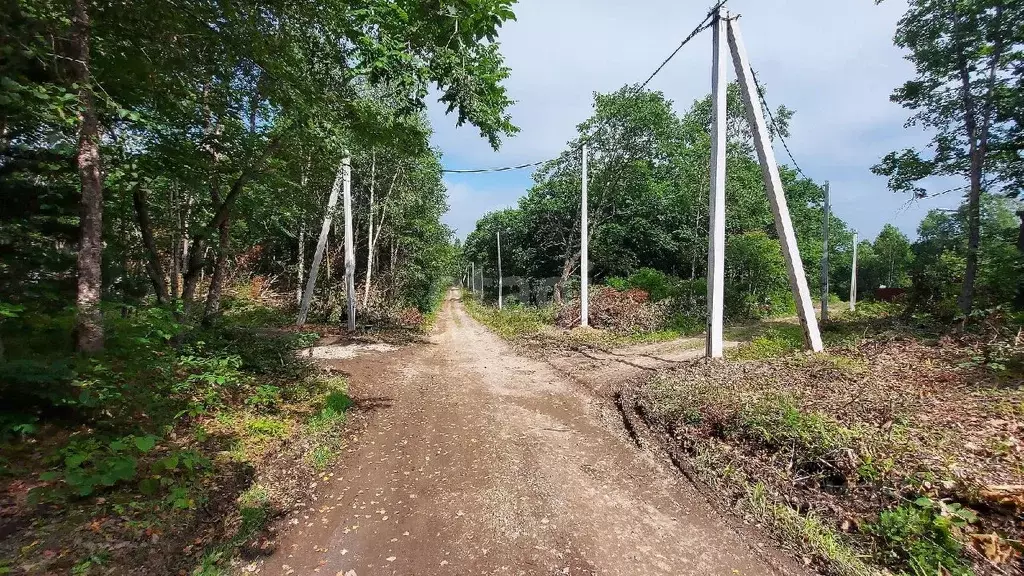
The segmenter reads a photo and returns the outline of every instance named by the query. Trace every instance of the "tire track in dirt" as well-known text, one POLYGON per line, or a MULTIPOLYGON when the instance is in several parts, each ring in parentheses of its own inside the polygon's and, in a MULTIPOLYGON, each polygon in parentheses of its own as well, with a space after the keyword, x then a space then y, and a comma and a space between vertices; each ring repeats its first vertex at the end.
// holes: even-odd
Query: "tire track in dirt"
POLYGON ((356 417, 363 423, 333 470, 334 477, 305 511, 291 514, 276 551, 256 568, 263 574, 391 575, 496 574, 748 575, 806 573, 787 558, 752 543, 727 525, 690 484, 632 445, 615 420, 594 397, 585 394, 545 362, 523 358, 466 314, 458 299, 448 299, 428 342, 388 353, 336 361, 331 365, 348 374, 354 400, 371 399, 379 409, 356 417))

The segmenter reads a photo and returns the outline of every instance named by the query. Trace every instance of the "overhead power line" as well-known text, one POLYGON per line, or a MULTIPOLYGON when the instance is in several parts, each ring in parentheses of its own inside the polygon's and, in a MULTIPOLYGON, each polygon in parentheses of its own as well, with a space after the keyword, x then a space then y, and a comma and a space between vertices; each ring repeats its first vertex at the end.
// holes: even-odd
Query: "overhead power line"
POLYGON ((501 167, 497 168, 467 169, 442 169, 441 173, 453 173, 464 174, 485 173, 500 172, 518 170, 541 165, 550 160, 543 160, 540 161, 512 166, 501 167))
MULTIPOLYGON (((636 89, 634 95, 643 91, 647 86, 682 49, 687 44, 702 32, 711 26, 712 20, 719 10, 726 2, 726 0, 719 0, 708 12, 705 17, 680 43, 636 89)), ((531 163, 495 168, 471 169, 442 169, 441 173, 449 173, 472 174, 502 172, 523 169, 541 165, 559 158, 555 157, 531 163)))
POLYGON ((763 90, 761 84, 757 78, 756 72, 751 68, 751 72, 758 92, 760 102, 767 114, 776 134, 792 164, 797 173, 804 178, 813 182, 813 180, 803 172, 790 149, 774 116, 770 107, 765 99, 763 90))
POLYGON ((684 46, 692 40, 700 33, 710 27, 713 19, 715 15, 726 2, 726 0, 720 0, 715 6, 710 9, 705 17, 662 63, 650 75, 640 86, 637 91, 638 93, 644 89, 679 52, 684 46))

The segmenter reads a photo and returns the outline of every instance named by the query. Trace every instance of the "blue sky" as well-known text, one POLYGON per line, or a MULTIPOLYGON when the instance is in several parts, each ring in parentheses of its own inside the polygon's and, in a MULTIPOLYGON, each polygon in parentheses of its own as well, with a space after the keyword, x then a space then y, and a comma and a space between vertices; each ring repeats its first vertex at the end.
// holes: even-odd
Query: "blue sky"
MULTIPOLYGON (((909 112, 887 100, 893 89, 912 76, 913 69, 891 41, 897 21, 906 8, 903 0, 888 0, 877 6, 872 0, 785 1, 729 0, 729 10, 742 16, 739 21, 752 64, 767 87, 767 101, 774 107, 783 104, 795 110, 788 143, 802 169, 815 181, 831 181, 833 210, 864 237, 873 238, 885 223, 893 223, 913 238, 919 219, 930 209, 957 206, 960 197, 952 194, 908 204, 908 198, 888 191, 885 178, 872 175, 869 168, 888 151, 925 144, 929 138, 919 128, 904 128, 909 112)), ((430 107, 434 145, 441 149, 446 168, 477 168, 517 164, 555 157, 575 133, 575 126, 591 114, 592 92, 607 92, 643 80, 704 16, 709 2, 680 2, 676 0, 521 0, 515 9, 518 20, 503 27, 500 42, 512 75, 506 84, 513 100, 512 118, 522 131, 495 153, 472 126, 457 128, 439 104, 430 107)), ((472 230, 478 217, 492 210, 515 205, 531 184, 531 170, 495 174, 447 176, 450 210, 444 219, 462 238, 472 230)), ((664 92, 681 113, 710 90, 711 31, 707 31, 686 46, 649 86, 664 92)), ((937 192, 960 184, 948 179, 926 183, 925 187, 937 192)), ((781 146, 775 145, 779 162, 789 163, 781 146)))

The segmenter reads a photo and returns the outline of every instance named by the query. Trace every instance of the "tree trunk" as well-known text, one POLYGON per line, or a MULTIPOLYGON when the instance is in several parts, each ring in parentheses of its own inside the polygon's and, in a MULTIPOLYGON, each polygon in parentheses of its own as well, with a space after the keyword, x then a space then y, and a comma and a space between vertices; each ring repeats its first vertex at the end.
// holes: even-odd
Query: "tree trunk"
POLYGON ((75 81, 79 84, 79 119, 80 123, 77 164, 81 186, 81 205, 80 240, 77 259, 77 287, 76 348, 83 353, 101 351, 105 343, 100 305, 102 290, 102 220, 103 202, 102 179, 100 167, 100 130, 94 98, 91 91, 90 54, 90 23, 86 0, 75 0, 70 43, 75 81))
POLYGON ((204 313, 203 323, 208 326, 219 312, 224 280, 226 273, 226 264, 230 249, 230 219, 225 219, 219 227, 219 239, 218 250, 210 285, 208 290, 204 313))
POLYGON ((171 197, 170 202, 172 211, 175 216, 175 226, 172 241, 169 264, 170 272, 170 292, 169 296, 172 301, 178 299, 180 291, 180 276, 181 260, 179 260, 179 251, 181 244, 182 237, 181 216, 182 211, 180 206, 176 185, 171 191, 171 197))
POLYGON ((965 314, 969 314, 973 306, 974 288, 977 275, 980 238, 980 214, 981 172, 982 168, 980 155, 976 150, 972 150, 971 159, 970 190, 968 198, 968 242, 966 260, 966 267, 959 302, 959 309, 965 314))
POLYGON ((300 225, 298 240, 298 254, 297 277, 297 288, 296 292, 297 304, 301 305, 304 275, 304 254, 305 232, 304 225, 300 225))
POLYGON ((565 259, 560 278, 554 287, 553 297, 556 304, 560 305, 563 303, 564 291, 564 285, 575 270, 577 261, 580 257, 580 253, 578 250, 565 259))
MULTIPOLYGON (((965 131, 969 141, 970 158, 970 190, 968 198, 968 245, 965 274, 959 301, 959 307, 964 314, 969 314, 973 306, 974 288, 977 275, 980 238, 980 201, 988 142, 996 95, 996 81, 998 64, 1005 48, 1005 35, 999 34, 996 39, 989 56, 990 62, 989 66, 986 93, 983 98, 979 119, 978 115, 978 103, 972 93, 970 71, 961 48, 959 68, 964 109, 965 131), (981 126, 977 125, 980 118, 981 126)), ((1003 14, 1003 6, 997 3, 995 16, 996 28, 1001 25, 1003 14)))
POLYGON ((151 221, 148 210, 148 203, 145 190, 140 186, 136 186, 133 192, 133 204, 147 258, 145 266, 155 290, 158 303, 162 305, 167 303, 169 299, 167 285, 163 268, 159 256, 153 234, 151 221))
POLYGON ((367 267, 366 271, 363 304, 364 310, 367 306, 371 289, 372 277, 374 233, 374 208, 375 162, 375 152, 373 152, 371 163, 371 176, 369 188, 368 226, 367 247, 367 267))
POLYGON ((396 182, 400 172, 397 169, 383 201, 380 218, 376 226, 376 232, 374 232, 374 191, 371 178, 370 201, 370 210, 367 265, 366 282, 363 305, 365 309, 367 305, 372 285, 372 274, 376 251, 375 248, 383 228, 388 206, 388 201, 394 188, 396 182))
POLYGON ((1024 310, 1024 209, 1017 211, 1017 215, 1020 220, 1017 243, 1018 257, 1018 284, 1014 302, 1014 306, 1016 310, 1024 310))
POLYGON ((277 149, 281 143, 280 134, 270 142, 261 155, 236 178, 228 194, 222 201, 214 203, 214 214, 210 222, 193 233, 189 250, 188 264, 185 268, 182 297, 186 314, 190 310, 205 262, 205 253, 204 242, 213 232, 220 230, 222 224, 227 221, 234 203, 247 183, 257 174, 261 171, 266 161, 277 149))

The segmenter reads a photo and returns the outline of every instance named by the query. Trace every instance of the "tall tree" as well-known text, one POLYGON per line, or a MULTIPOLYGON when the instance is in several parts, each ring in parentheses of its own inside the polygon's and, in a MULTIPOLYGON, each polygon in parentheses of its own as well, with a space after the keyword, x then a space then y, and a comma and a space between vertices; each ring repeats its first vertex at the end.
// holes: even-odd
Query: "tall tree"
POLYGON ((78 280, 77 292, 76 347, 81 352, 95 352, 101 350, 104 344, 102 313, 100 307, 102 292, 102 242, 103 186, 100 161, 100 131, 91 70, 91 24, 88 0, 75 0, 69 45, 73 80, 78 86, 79 124, 77 163, 81 184, 80 235, 77 264, 78 280))
POLYGON ((960 176, 968 180, 966 199, 968 236, 965 268, 958 303, 962 312, 969 312, 973 306, 979 259, 981 198, 983 191, 999 192, 1007 185, 1005 165, 1013 157, 1001 153, 1014 130, 1015 119, 998 103, 1012 99, 1008 94, 1021 90, 1024 31, 1020 25, 1024 18, 1024 3, 1014 0, 911 0, 908 10, 898 24, 894 41, 896 45, 909 51, 907 58, 915 65, 916 76, 894 92, 891 98, 913 112, 909 124, 922 126, 934 133, 925 158, 919 150, 908 149, 888 154, 872 171, 888 176, 890 189, 922 197, 928 194, 918 181, 933 175, 960 176))
POLYGON ((873 242, 873 251, 878 263, 879 269, 877 275, 881 283, 889 287, 905 287, 909 279, 909 273, 913 258, 913 254, 909 240, 901 231, 891 224, 886 224, 873 242))

